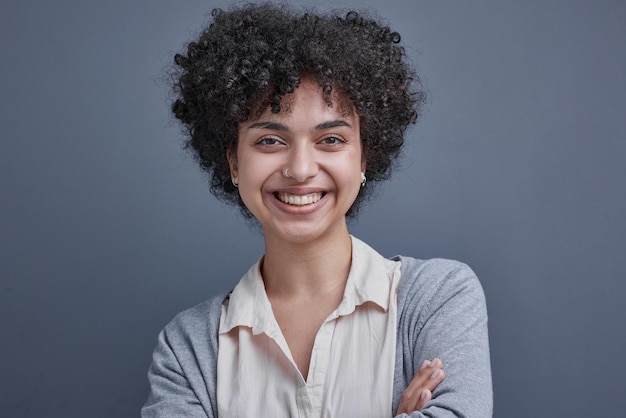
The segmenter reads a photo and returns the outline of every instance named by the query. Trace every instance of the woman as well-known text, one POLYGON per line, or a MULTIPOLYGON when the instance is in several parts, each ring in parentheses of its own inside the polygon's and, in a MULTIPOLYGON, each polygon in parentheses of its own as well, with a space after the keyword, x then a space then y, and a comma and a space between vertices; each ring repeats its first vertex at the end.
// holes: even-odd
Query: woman
POLYGON ((486 313, 483 293, 473 272, 462 263, 444 260, 418 260, 406 257, 387 259, 348 233, 347 217, 353 216, 375 182, 386 179, 402 146, 405 129, 416 120, 423 96, 413 85, 417 80, 405 62, 398 34, 377 22, 349 12, 346 16, 300 14, 275 5, 246 6, 228 12, 214 11, 212 24, 176 58, 177 74, 174 114, 187 128, 189 146, 211 178, 211 191, 219 198, 239 206, 246 217, 255 217, 263 230, 265 253, 228 295, 221 295, 178 315, 161 333, 149 373, 151 392, 142 416, 379 417, 406 414, 413 416, 491 416, 492 400, 486 313))

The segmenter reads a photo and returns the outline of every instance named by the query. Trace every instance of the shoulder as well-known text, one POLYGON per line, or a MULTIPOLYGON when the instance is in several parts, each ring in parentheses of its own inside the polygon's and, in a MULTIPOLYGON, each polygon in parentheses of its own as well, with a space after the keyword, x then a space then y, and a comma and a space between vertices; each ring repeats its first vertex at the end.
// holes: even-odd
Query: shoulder
POLYGON ((437 285, 447 280, 456 278, 467 281, 477 281, 477 277, 471 268, 467 264, 454 260, 439 258, 428 259, 424 260, 403 256, 397 256, 392 258, 401 262, 402 281, 405 286, 416 286, 437 285))
POLYGON ((142 412, 143 417, 198 416, 216 416, 215 390, 216 386, 217 334, 219 326, 221 307, 227 295, 223 294, 214 297, 176 315, 159 334, 157 345, 153 353, 153 360, 148 373, 148 379, 150 383, 150 394, 142 412))
POLYGON ((485 305, 484 293, 480 283, 474 271, 467 265, 459 261, 444 259, 435 259, 421 260, 409 257, 399 256, 393 259, 401 261, 401 276, 398 288, 398 305, 401 310, 417 312, 421 316, 427 316, 442 307, 454 310, 470 304, 481 306, 485 305))
POLYGON ((401 277, 399 287, 404 291, 418 291, 422 293, 436 291, 442 287, 453 287, 458 286, 481 287, 476 275, 468 265, 458 261, 438 258, 434 259, 423 260, 402 256, 398 256, 393 259, 401 261, 401 277))
POLYGON ((177 314, 164 328, 163 333, 172 346, 190 346, 205 345, 216 339, 219 326, 221 312, 221 308, 224 302, 228 298, 228 294, 219 294, 192 307, 177 314))

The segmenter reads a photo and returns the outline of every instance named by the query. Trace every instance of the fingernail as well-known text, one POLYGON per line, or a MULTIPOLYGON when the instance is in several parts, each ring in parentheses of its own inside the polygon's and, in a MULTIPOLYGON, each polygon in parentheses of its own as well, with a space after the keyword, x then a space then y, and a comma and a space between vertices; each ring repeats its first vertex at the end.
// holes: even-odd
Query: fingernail
POLYGON ((427 397, 427 390, 423 390, 420 395, 420 399, 423 400, 427 397))
POLYGON ((440 369, 436 369, 431 376, 432 379, 434 379, 438 377, 440 375, 441 371, 440 369))
POLYGON ((421 366, 420 369, 421 370, 429 366, 432 363, 428 360, 424 360, 424 361, 421 366))

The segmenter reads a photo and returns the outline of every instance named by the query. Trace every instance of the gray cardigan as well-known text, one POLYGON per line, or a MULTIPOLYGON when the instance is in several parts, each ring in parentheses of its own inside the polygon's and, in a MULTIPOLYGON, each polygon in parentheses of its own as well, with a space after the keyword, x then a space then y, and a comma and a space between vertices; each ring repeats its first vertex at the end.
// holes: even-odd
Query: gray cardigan
MULTIPOLYGON (((391 417, 395 414, 401 395, 424 360, 439 357, 444 362, 445 379, 434 391, 433 398, 421 411, 413 412, 409 417, 458 417, 479 418, 492 417, 492 389, 485 298, 478 279, 469 267, 459 262, 439 259, 421 260, 405 257, 394 257, 401 262, 401 277, 398 289, 398 320, 396 356, 391 417)), ((219 295, 177 315, 159 335, 148 377, 151 391, 142 411, 142 417, 204 417, 217 418, 216 392, 219 318, 222 304, 227 295, 219 295)), ((397 417, 407 418, 406 413, 397 417)))

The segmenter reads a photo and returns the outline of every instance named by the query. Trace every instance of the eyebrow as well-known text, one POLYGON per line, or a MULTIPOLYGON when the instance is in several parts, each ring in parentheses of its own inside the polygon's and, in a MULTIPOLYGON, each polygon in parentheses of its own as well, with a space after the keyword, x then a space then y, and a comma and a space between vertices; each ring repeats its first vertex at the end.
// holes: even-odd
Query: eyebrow
POLYGON ((322 130, 339 127, 346 127, 351 128, 352 126, 347 122, 343 120, 332 120, 317 125, 314 129, 315 130, 317 131, 322 130))
MULTIPOLYGON (((264 129, 280 131, 289 131, 289 128, 287 126, 280 123, 272 122, 256 122, 249 126, 248 129, 264 129)), ((316 131, 324 130, 339 127, 346 127, 351 128, 352 126, 347 122, 343 120, 333 120, 324 122, 315 126, 313 130, 316 131)))
POLYGON ((287 126, 279 123, 273 122, 256 122, 249 126, 247 129, 265 129, 281 131, 287 131, 289 130, 287 126))

